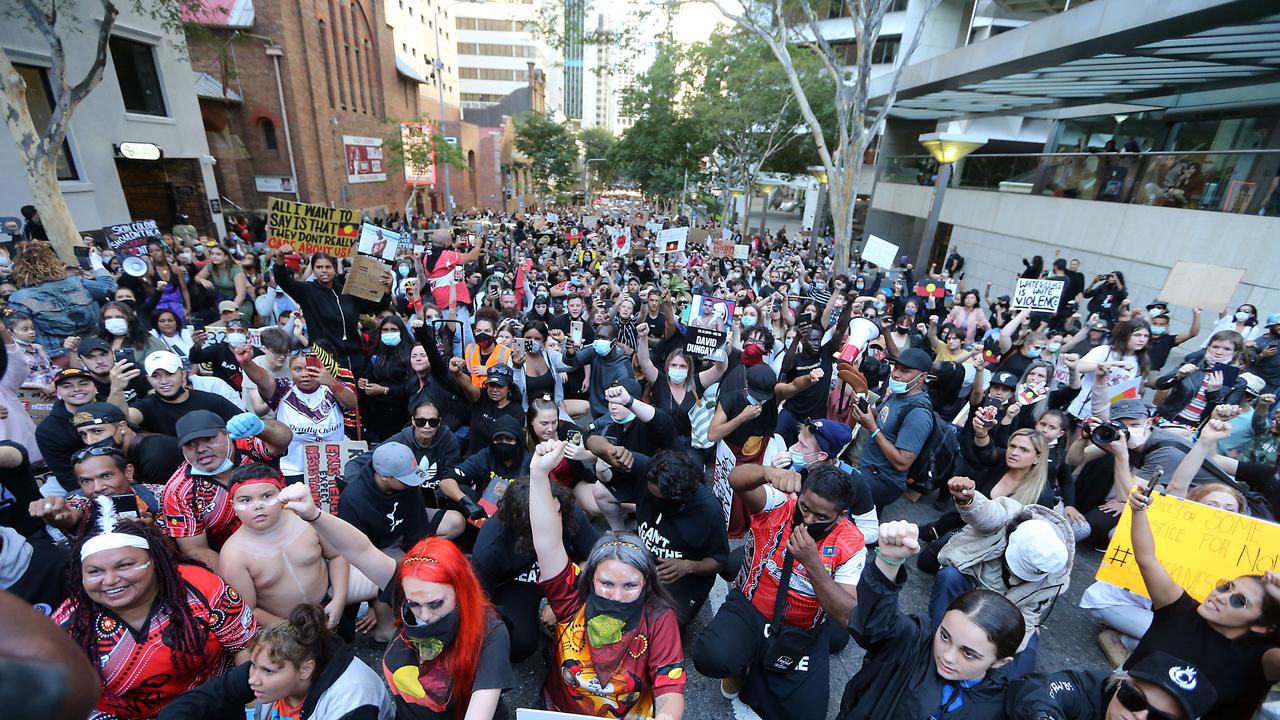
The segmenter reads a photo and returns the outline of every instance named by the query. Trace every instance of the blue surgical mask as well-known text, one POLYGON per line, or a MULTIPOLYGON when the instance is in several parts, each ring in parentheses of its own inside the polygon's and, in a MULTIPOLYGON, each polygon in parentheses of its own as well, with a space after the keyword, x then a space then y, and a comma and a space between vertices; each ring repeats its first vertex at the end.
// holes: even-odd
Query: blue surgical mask
POLYGON ((1048 344, 1048 348, 1051 353, 1058 353, 1061 349, 1061 343, 1056 342, 1052 342, 1048 344))
POLYGON ((908 383, 891 378, 888 382, 888 389, 891 394, 905 394, 908 390, 908 383))
POLYGON ((222 474, 233 468, 233 462, 230 455, 223 460, 223 461, 214 471, 206 471, 193 464, 189 464, 190 470, 192 475, 203 476, 214 476, 222 474))
POLYGON ((805 458, 805 454, 793 450, 789 450, 790 462, 790 469, 798 472, 806 468, 808 464, 805 458))
POLYGON ((595 350, 596 354, 603 357, 609 354, 612 349, 612 342, 609 340, 595 340, 593 343, 593 349, 595 350))
POLYGON ((428 322, 432 328, 436 329, 440 329, 444 326, 445 322, 443 318, 438 316, 436 317, 432 317, 428 319, 428 322))
POLYGON ((402 339, 399 332, 384 332, 380 334, 381 343, 389 347, 395 347, 399 345, 402 339))
POLYGON ((1023 352, 1024 355, 1029 358, 1036 358, 1040 356, 1040 352, 1033 348, 1023 352))
POLYGON ((1151 326, 1151 335, 1164 335, 1167 331, 1167 327, 1163 326, 1151 326))
POLYGON ((741 323, 742 327, 750 329, 757 325, 757 319, 753 316, 747 315, 743 315, 741 318, 741 323))
POLYGON ((687 380, 689 371, 686 369, 673 369, 668 369, 668 376, 671 382, 678 384, 682 384, 687 380))
POLYGON ((883 311, 886 306, 886 302, 877 300, 872 302, 877 311, 883 311))
POLYGON ((545 347, 541 341, 530 341, 529 348, 529 352, 532 354, 538 354, 542 353, 545 347))
POLYGON ((628 412, 627 416, 623 418, 615 420, 616 423, 622 425, 627 425, 636 419, 637 415, 633 412, 628 412))
POLYGON ((398 272, 401 277, 408 277, 410 273, 410 267, 402 265, 398 267, 398 272))

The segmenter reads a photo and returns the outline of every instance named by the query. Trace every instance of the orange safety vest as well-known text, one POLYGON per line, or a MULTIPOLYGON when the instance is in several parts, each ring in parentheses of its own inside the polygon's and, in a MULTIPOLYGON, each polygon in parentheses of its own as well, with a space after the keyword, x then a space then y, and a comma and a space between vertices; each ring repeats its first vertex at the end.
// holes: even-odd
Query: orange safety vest
POLYGON ((487 375, 477 374, 476 370, 482 367, 488 369, 500 364, 506 364, 511 355, 511 350, 505 346, 494 343, 494 349, 487 361, 481 361, 481 353, 478 344, 473 343, 467 345, 464 352, 465 361, 473 383, 476 387, 483 387, 487 375))

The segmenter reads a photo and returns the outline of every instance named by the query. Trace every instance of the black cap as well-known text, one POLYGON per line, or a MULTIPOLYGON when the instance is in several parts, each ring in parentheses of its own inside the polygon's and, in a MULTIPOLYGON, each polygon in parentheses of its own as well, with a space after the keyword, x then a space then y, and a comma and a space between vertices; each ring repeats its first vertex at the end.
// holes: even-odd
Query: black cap
POLYGON ((95 337, 85 337, 78 345, 76 351, 79 355, 86 355, 95 350, 104 350, 111 352, 111 345, 99 338, 95 337))
POLYGON ((777 376, 773 369, 766 364, 762 363, 750 367, 746 373, 747 388, 749 395, 759 403, 764 404, 774 398, 774 389, 777 382, 777 376))
POLYGON ((513 383, 513 371, 510 366, 503 364, 499 364, 489 369, 485 379, 485 385, 494 384, 503 387, 510 387, 513 383))
POLYGON ((1194 720, 1206 714, 1214 705, 1217 699, 1217 693, 1211 682, 1197 666, 1161 651, 1156 651, 1131 665, 1127 670, 1129 676, 1159 686, 1174 697, 1180 704, 1187 720, 1194 720))
POLYGON ((175 431, 180 445, 184 445, 195 439, 214 437, 220 433, 226 431, 226 423, 219 415, 207 410, 196 410, 180 418, 175 425, 175 431))
POLYGON ((634 378, 624 377, 614 383, 624 389, 632 399, 640 399, 643 392, 639 384, 634 378))
POLYGON ((1012 373, 1007 371, 999 371, 994 374, 990 382, 991 385, 1000 385, 1012 388, 1016 387, 1018 383, 1018 377, 1012 373))
POLYGON ((108 403, 94 402, 85 405, 79 408, 72 418, 72 423, 75 428, 118 423, 125 420, 124 413, 116 406, 108 403))
POLYGON ((509 414, 503 414, 496 419, 490 437, 494 438, 500 435, 507 435, 519 442, 522 434, 523 428, 519 420, 509 414))
POLYGON ((897 358, 891 358, 889 362, 908 368, 924 372, 929 372, 932 368, 932 361, 927 353, 920 349, 916 348, 910 348, 901 352, 897 358))

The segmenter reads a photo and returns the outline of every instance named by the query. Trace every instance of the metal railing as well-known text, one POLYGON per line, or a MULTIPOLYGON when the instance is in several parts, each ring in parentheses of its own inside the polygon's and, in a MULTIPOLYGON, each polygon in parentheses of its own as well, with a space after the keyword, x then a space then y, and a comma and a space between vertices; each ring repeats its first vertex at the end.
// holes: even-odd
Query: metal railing
MULTIPOLYGON (((1043 153, 1037 154, 974 154, 956 163, 949 187, 1057 197, 1280 217, 1280 149, 1268 150, 1043 153)), ((930 155, 887 157, 880 181, 884 182, 932 186, 938 168, 930 155)))

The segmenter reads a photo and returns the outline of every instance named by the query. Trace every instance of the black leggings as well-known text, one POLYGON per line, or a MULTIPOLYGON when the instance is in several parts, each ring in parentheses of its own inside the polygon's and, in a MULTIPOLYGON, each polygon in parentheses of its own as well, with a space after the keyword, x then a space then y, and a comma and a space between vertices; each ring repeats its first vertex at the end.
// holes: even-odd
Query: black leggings
POLYGON ((513 581, 500 586, 493 592, 492 601, 507 627, 510 640, 510 661, 515 664, 526 660, 539 649, 541 638, 541 623, 539 615, 540 604, 543 597, 541 589, 534 583, 513 581))

